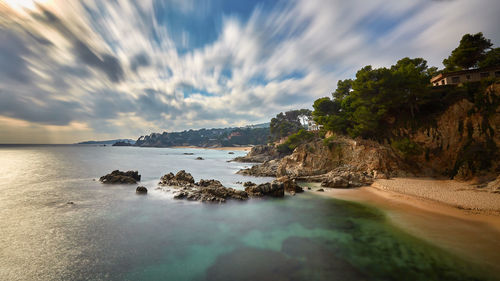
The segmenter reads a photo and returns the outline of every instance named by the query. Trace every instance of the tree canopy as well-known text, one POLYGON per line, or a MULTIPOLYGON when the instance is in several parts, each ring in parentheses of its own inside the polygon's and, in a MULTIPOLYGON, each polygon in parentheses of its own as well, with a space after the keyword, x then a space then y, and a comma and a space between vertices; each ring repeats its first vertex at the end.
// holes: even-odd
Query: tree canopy
POLYGON ((453 50, 451 54, 448 58, 443 60, 443 64, 445 67, 445 71, 452 71, 464 69, 468 69, 473 67, 477 67, 480 61, 484 59, 486 55, 486 51, 492 47, 493 45, 490 40, 485 38, 481 32, 474 34, 465 34, 462 38, 458 47, 453 50))
POLYGON ((284 113, 282 112, 275 116, 277 117, 271 119, 270 127, 271 139, 276 140, 290 135, 295 133, 304 128, 301 122, 301 118, 306 117, 311 117, 311 110, 307 109, 301 109, 297 110, 288 111, 284 113))
POLYGON ((435 74, 437 68, 429 68, 426 61, 421 58, 403 58, 390 68, 382 68, 374 69, 370 66, 366 66, 358 71, 354 80, 343 80, 337 82, 337 89, 332 95, 333 100, 327 97, 316 100, 313 106, 314 110, 312 114, 317 123, 323 125, 325 129, 344 134, 348 134, 354 137, 360 136, 366 138, 375 137, 383 132, 384 124, 393 122, 394 116, 412 118, 419 110, 420 105, 425 102, 429 92, 428 87, 430 77, 435 74))
POLYGON ((479 67, 483 68, 484 67, 500 66, 500 48, 494 48, 485 54, 484 59, 479 62, 479 67))

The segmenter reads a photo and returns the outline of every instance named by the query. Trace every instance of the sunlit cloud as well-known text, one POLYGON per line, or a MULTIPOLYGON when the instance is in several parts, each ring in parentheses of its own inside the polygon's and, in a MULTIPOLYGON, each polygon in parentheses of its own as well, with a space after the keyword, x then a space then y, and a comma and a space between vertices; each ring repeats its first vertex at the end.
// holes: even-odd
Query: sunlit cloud
POLYGON ((309 107, 316 98, 329 95, 335 88, 337 80, 351 77, 363 65, 388 66, 403 56, 426 58, 431 65, 441 67, 441 61, 457 44, 463 34, 481 31, 496 44, 500 43, 499 21, 500 4, 497 0, 458 1, 325 1, 313 0, 244 2, 219 0, 182 1, 178 0, 57 1, 5 0, 0 3, 0 117, 2 130, 13 133, 7 139, 2 133, 1 142, 23 141, 29 136, 36 142, 72 142, 84 139, 135 137, 153 132, 180 130, 192 128, 237 126, 267 121, 278 112, 298 108, 309 107))

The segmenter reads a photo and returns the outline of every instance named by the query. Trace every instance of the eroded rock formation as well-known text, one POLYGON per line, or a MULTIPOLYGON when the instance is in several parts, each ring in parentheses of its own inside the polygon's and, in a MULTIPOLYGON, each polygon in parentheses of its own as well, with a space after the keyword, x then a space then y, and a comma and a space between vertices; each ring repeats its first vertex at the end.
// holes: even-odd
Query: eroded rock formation
POLYGON ((102 183, 107 184, 134 184, 141 180, 141 175, 139 175, 138 171, 130 171, 124 172, 117 170, 116 170, 104 176, 103 176, 99 179, 102 183))

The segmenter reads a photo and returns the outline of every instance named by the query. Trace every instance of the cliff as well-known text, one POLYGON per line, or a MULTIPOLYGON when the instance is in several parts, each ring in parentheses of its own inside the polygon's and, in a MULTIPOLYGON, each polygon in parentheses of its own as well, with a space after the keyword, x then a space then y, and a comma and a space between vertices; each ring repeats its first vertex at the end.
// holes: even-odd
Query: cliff
POLYGON ((395 133, 402 137, 408 137, 409 140, 417 145, 418 153, 407 157, 407 162, 418 163, 420 175, 444 175, 461 180, 468 180, 475 179, 480 182, 494 178, 500 171, 499 163, 500 133, 500 84, 494 84, 486 89, 483 93, 476 93, 474 102, 465 98, 458 101, 452 105, 432 123, 414 130, 401 128, 395 133))
POLYGON ((477 183, 484 183, 494 180, 500 173, 499 155, 500 141, 500 84, 494 84, 484 91, 476 93, 473 98, 460 98, 437 115, 426 118, 427 122, 416 126, 400 127, 393 132, 393 138, 384 142, 350 138, 336 135, 323 140, 318 139, 299 145, 291 154, 276 161, 274 150, 267 148, 259 152, 273 151, 264 163, 242 171, 239 173, 261 176, 287 177, 302 180, 322 182, 323 186, 336 187, 351 187, 371 183, 373 179, 394 177, 417 176, 444 176, 461 180, 473 180, 477 183))

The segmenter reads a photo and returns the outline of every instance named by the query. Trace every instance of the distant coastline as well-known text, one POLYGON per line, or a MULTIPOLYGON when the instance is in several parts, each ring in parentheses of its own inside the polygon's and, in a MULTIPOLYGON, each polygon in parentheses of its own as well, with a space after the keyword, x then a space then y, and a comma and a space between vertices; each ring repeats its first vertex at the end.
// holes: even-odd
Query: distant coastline
POLYGON ((101 144, 112 145, 118 142, 125 142, 134 145, 136 141, 131 139, 115 139, 111 140, 95 141, 94 140, 81 142, 79 142, 74 144, 81 145, 99 145, 101 144))

